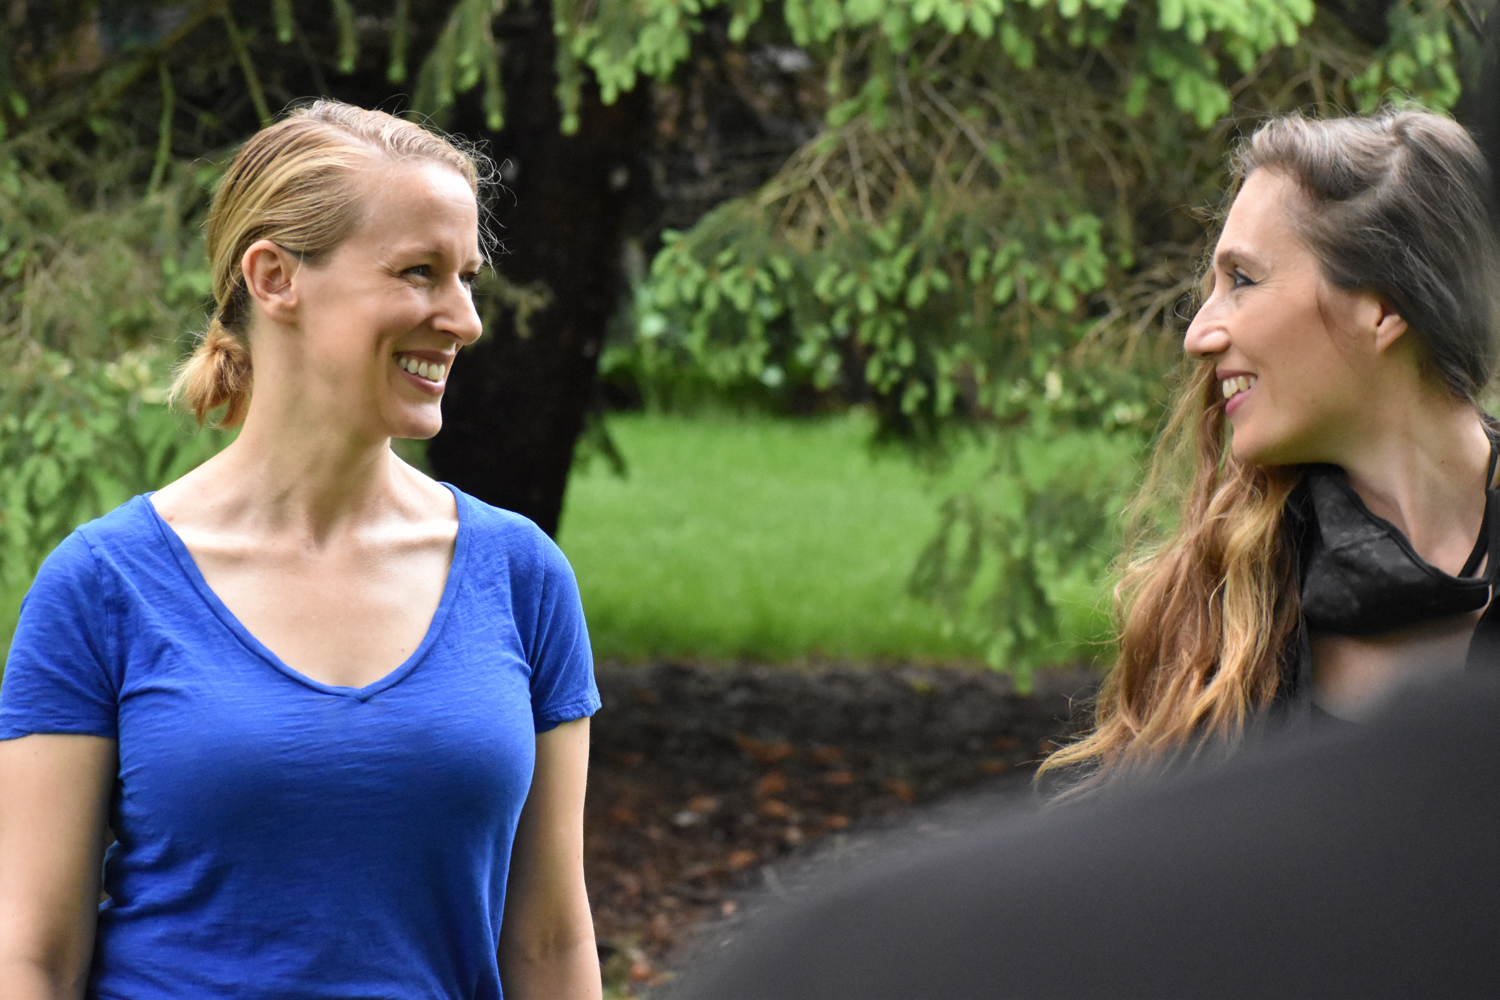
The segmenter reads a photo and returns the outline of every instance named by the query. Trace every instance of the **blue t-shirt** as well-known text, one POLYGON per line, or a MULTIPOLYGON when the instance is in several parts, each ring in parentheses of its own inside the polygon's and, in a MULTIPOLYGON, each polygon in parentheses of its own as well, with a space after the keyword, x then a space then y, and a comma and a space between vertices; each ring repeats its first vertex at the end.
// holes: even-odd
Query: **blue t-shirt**
POLYGON ((575 580, 562 553, 531 521, 455 492, 459 521, 454 557, 441 602, 422 642, 403 665, 364 689, 322 685, 288 667, 244 629, 206 584, 179 538, 143 496, 78 529, 49 556, 24 602, 0 694, 0 739, 41 732, 118 737, 119 767, 109 822, 119 841, 108 851, 89 996, 109 1000, 297 998, 500 998, 496 954, 512 840, 532 776, 536 733, 594 712, 600 704, 575 580))

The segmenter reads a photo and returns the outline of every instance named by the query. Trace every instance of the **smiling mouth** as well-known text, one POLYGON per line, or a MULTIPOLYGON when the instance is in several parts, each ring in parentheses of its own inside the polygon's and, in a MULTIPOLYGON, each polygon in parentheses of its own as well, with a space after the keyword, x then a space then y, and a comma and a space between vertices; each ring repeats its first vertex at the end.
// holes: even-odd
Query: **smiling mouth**
POLYGON ((1239 393, 1246 391, 1257 383, 1257 376, 1240 376, 1235 378, 1226 379, 1222 381, 1221 386, 1223 397, 1227 400, 1239 393))
POLYGON ((448 370, 447 366, 439 363, 432 363, 407 355, 398 355, 395 360, 398 366, 404 370, 423 379, 436 383, 441 383, 444 379, 448 370))

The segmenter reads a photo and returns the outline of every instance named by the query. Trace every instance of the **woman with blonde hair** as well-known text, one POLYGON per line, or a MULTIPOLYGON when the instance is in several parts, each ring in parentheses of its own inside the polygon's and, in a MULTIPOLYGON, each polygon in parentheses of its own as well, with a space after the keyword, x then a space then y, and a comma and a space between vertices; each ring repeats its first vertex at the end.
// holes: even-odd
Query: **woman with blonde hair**
POLYGON ((1167 427, 1182 447, 1160 451, 1140 505, 1158 511, 1174 454, 1186 454, 1193 468, 1174 531, 1129 562, 1120 587, 1119 656, 1098 697, 1094 730, 1044 762, 1091 785, 1184 749, 1236 742, 1251 721, 1284 713, 1360 719, 1403 680, 1500 657, 1500 622, 1489 608, 1500 500, 1495 498, 1497 429, 1477 403, 1495 368, 1500 269, 1486 164, 1469 135, 1449 118, 1418 110, 1389 110, 1373 116, 1315 120, 1293 115, 1265 122, 1242 146, 1233 162, 1236 191, 1211 258, 1204 299, 1184 339, 1193 373, 1167 427))
POLYGON ((392 438, 429 438, 440 428, 442 392, 458 351, 481 334, 469 287, 483 264, 478 203, 481 159, 436 134, 386 114, 321 100, 256 133, 235 156, 215 193, 206 235, 217 313, 174 388, 201 421, 216 409, 240 434, 223 452, 179 480, 78 529, 47 559, 23 605, 0 697, 0 997, 53 998, 501 997, 599 997, 599 973, 582 870, 582 810, 590 717, 599 704, 575 581, 560 551, 531 523, 431 480, 392 453, 392 438))

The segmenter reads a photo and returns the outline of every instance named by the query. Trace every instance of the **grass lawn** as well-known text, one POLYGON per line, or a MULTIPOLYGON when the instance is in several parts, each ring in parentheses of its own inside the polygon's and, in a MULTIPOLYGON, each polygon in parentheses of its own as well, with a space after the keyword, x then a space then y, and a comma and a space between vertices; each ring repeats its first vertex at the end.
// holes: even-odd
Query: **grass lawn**
POLYGON ((932 536, 945 484, 979 471, 987 457, 978 447, 960 455, 950 470, 936 480, 899 453, 870 453, 868 418, 858 414, 813 420, 636 414, 612 417, 610 428, 630 468, 622 480, 598 461, 573 476, 558 540, 577 572, 596 654, 601 658, 690 657, 784 661, 807 657, 977 659, 977 650, 943 632, 936 610, 906 597, 905 582, 921 547, 932 536))

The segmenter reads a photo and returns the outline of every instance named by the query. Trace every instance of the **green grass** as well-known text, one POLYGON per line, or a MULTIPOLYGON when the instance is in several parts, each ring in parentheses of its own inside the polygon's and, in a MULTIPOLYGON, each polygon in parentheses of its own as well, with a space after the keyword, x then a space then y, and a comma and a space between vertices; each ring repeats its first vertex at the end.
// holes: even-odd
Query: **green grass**
POLYGON ((558 540, 577 572, 596 655, 602 658, 698 657, 779 662, 806 658, 976 660, 979 652, 958 637, 945 636, 937 610, 906 597, 905 584, 920 548, 934 533, 945 486, 982 469, 988 455, 976 447, 961 453, 946 474, 935 479, 902 454, 870 452, 870 421, 858 414, 813 420, 647 415, 614 416, 609 427, 629 466, 627 478, 615 477, 601 461, 573 475, 558 540))

